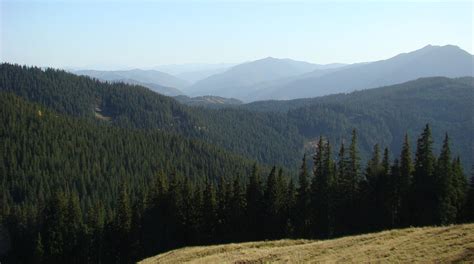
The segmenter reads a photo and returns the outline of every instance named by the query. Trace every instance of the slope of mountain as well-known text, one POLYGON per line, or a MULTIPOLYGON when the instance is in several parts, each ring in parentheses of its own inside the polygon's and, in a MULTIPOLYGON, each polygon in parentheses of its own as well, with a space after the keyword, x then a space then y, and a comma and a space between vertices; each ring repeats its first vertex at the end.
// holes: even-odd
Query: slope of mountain
POLYGON ((139 85, 147 88, 153 91, 166 96, 176 96, 183 95, 183 93, 179 90, 177 88, 169 87, 164 86, 153 83, 145 83, 132 79, 119 79, 111 81, 114 82, 122 82, 128 84, 135 85, 139 85))
MULTIPOLYGON (((222 73, 226 71, 230 67, 226 67, 224 68, 212 69, 206 70, 202 70, 186 72, 180 73, 176 75, 177 77, 187 81, 191 84, 193 84, 199 81, 209 77, 213 75, 222 73)), ((185 88, 189 88, 189 85, 188 87, 185 88)))
MULTIPOLYGON (((240 99, 255 91, 255 85, 264 82, 281 79, 306 73, 325 66, 317 65, 309 63, 287 59, 278 59, 269 57, 264 59, 245 63, 237 65, 222 73, 211 76, 196 83, 187 89, 191 95, 213 95, 225 97, 232 97, 240 99)), ((337 63, 331 67, 338 67, 337 63)))
POLYGON ((152 68, 155 70, 162 71, 177 77, 181 79, 185 80, 191 84, 215 74, 221 73, 232 67, 237 64, 227 63, 206 64, 200 63, 195 63, 193 64, 187 64, 165 65, 159 66, 152 68))
POLYGON ((1 91, 0 95, 1 145, 7 152, 2 152, 1 167, 11 188, 22 195, 14 196, 26 203, 35 204, 47 193, 39 194, 25 190, 27 186, 54 185, 47 187, 57 190, 65 190, 70 187, 77 187, 76 183, 82 181, 83 187, 89 190, 80 195, 99 197, 106 206, 115 203, 115 195, 110 196, 122 184, 127 183, 131 189, 143 188, 143 182, 150 182, 158 173, 186 175, 189 179, 197 179, 205 175, 214 181, 222 177, 231 177, 239 173, 244 174, 250 173, 253 162, 247 159, 201 141, 186 139, 180 135, 167 133, 159 130, 142 130, 114 127, 102 122, 76 118, 55 112, 42 105, 29 102, 13 94, 1 91), (9 178, 23 173, 36 176, 29 178, 9 178), (16 165, 4 167, 5 164, 16 165), (16 160, 23 160, 19 164, 16 160))
POLYGON ((355 236, 351 236, 335 239, 318 241, 312 240, 286 240, 242 243, 236 244, 190 247, 174 250, 138 262, 143 264, 162 263, 290 263, 338 263, 342 262, 361 263, 373 262, 394 263, 418 262, 429 263, 470 263, 474 261, 474 224, 466 224, 453 226, 437 227, 409 228, 355 236))
MULTIPOLYGON (((445 131, 452 135, 452 147, 453 155, 460 155, 466 169, 472 164, 472 141, 474 133, 472 124, 473 78, 450 79, 446 78, 427 78, 393 86, 319 98, 278 102, 262 102, 222 109, 210 109, 182 105, 173 99, 159 95, 141 87, 122 84, 108 84, 59 71, 2 64, 0 68, 0 90, 13 92, 29 100, 45 105, 60 113, 92 119, 100 118, 113 125, 143 129, 159 129, 164 131, 202 140, 267 164, 279 164, 296 169, 303 152, 312 153, 313 142, 321 136, 326 136, 334 146, 348 138, 352 129, 357 128, 362 157, 367 158, 375 143, 379 143, 390 148, 393 157, 399 154, 399 146, 404 134, 408 132, 411 142, 415 142, 415 137, 426 123, 431 123, 436 139, 442 138, 445 131), (287 111, 274 111, 283 107, 287 111)), ((437 151, 441 144, 437 139, 434 146, 437 151)))
POLYGON ((10 91, 29 100, 42 104, 60 113, 90 119, 100 119, 105 120, 112 125, 129 128, 148 129, 157 129, 171 133, 177 133, 187 137, 203 140, 211 144, 223 147, 235 153, 251 157, 264 163, 277 164, 293 167, 299 159, 303 144, 303 139, 285 120, 284 116, 266 113, 260 113, 234 109, 215 110, 199 108, 192 108, 181 104, 171 98, 160 95, 140 86, 134 86, 121 83, 105 83, 82 76, 78 76, 61 71, 50 69, 44 70, 7 64, 1 64, 0 69, 0 91, 10 91))
MULTIPOLYGON (((321 135, 328 135, 331 142, 337 144, 355 127, 360 134, 360 142, 363 150, 367 150, 377 142, 389 147, 397 156, 400 150, 398 145, 392 143, 402 141, 404 134, 408 133, 412 143, 416 140, 414 136, 421 127, 415 128, 417 124, 430 123, 434 129, 434 138, 441 138, 445 132, 456 138, 453 146, 454 152, 462 157, 466 170, 474 162, 472 155, 474 128, 472 124, 472 113, 474 98, 474 78, 470 77, 451 79, 443 77, 430 77, 390 86, 353 92, 348 94, 340 94, 308 99, 299 99, 284 101, 261 101, 239 106, 247 110, 257 111, 286 113, 289 120, 298 127, 299 133, 308 139, 315 139, 321 135)), ((436 142, 436 149, 440 148, 440 142, 436 142)))
POLYGON ((167 87, 171 87, 179 89, 188 86, 188 83, 185 81, 176 77, 166 73, 154 70, 150 70, 132 69, 134 70, 112 71, 105 71, 87 70, 73 71, 77 75, 84 75, 88 76, 102 80, 109 81, 114 81, 126 79, 131 79, 139 82, 144 83, 154 84, 167 87))
POLYGON ((433 46, 429 45, 421 49, 408 53, 398 55, 390 59, 363 64, 352 67, 342 68, 332 73, 320 75, 316 73, 313 77, 310 73, 306 78, 299 78, 291 82, 280 84, 270 87, 256 95, 250 97, 254 100, 277 99, 290 99, 310 97, 314 97, 324 95, 377 87, 399 83, 422 77, 439 76, 451 77, 474 76, 474 57, 470 54, 458 47, 450 45, 444 46, 433 46))
POLYGON ((190 97, 182 95, 178 96, 173 97, 179 102, 190 106, 201 106, 209 108, 221 108, 225 107, 241 105, 243 102, 237 99, 231 98, 227 98, 215 96, 208 96, 190 97))

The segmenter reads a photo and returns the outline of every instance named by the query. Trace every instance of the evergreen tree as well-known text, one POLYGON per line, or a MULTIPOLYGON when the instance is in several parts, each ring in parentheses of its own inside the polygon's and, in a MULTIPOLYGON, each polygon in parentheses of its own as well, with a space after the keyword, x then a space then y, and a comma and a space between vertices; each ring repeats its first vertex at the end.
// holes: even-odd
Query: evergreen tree
POLYGON ((116 242, 115 253, 115 258, 117 262, 122 263, 127 263, 131 261, 131 257, 129 253, 129 247, 132 242, 130 238, 131 234, 132 222, 132 212, 130 199, 129 192, 128 188, 126 184, 122 184, 120 191, 118 202, 118 206, 116 215, 115 226, 115 232, 114 236, 116 237, 115 244, 116 242))
POLYGON ((348 176, 348 161, 345 148, 344 142, 341 142, 340 148, 339 150, 337 163, 336 170, 337 175, 334 186, 334 208, 335 222, 334 227, 336 236, 344 232, 345 228, 345 221, 344 219, 346 212, 345 210, 348 203, 346 190, 347 192, 350 182, 348 176))
POLYGON ((262 215, 263 208, 263 191, 262 182, 259 174, 259 170, 256 164, 254 164, 247 188, 247 193, 246 197, 247 203, 247 214, 249 237, 253 240, 260 240, 263 236, 262 228, 263 214, 262 215))
POLYGON ((471 170, 471 176, 466 198, 466 202, 464 208, 465 215, 464 216, 464 221, 469 222, 474 222, 474 165, 471 170))
POLYGON ((295 211, 296 211, 297 198, 297 194, 294 182, 292 178, 291 177, 287 187, 286 202, 285 211, 286 215, 285 220, 286 220, 285 227, 285 235, 288 237, 294 237, 295 233, 295 223, 297 223, 296 219, 295 218, 297 215, 295 211))
POLYGON ((360 164, 360 158, 358 148, 357 132, 354 128, 352 132, 351 142, 349 150, 347 172, 347 185, 342 192, 346 193, 347 201, 344 207, 345 215, 346 217, 344 219, 347 232, 358 232, 364 224, 361 215, 360 208, 364 206, 360 197, 360 185, 361 181, 360 164), (351 216, 349 221, 347 216, 351 216))
POLYGON ((266 186, 264 194, 264 206, 265 214, 264 218, 266 219, 264 228, 265 230, 265 237, 272 239, 276 239, 281 235, 279 232, 279 223, 280 205, 279 205, 281 194, 279 192, 277 184, 276 167, 274 166, 271 171, 268 177, 267 176, 266 186))
POLYGON ((245 212, 246 204, 245 191, 242 185, 241 178, 240 176, 235 176, 232 186, 232 196, 230 208, 231 217, 230 220, 230 227, 232 227, 228 231, 232 233, 232 237, 233 237, 235 241, 243 241, 245 237, 246 224, 245 220, 245 212))
POLYGON ((437 188, 436 178, 434 174, 435 158, 432 151, 432 144, 431 127, 427 124, 424 129, 417 142, 417 147, 415 161, 412 191, 412 197, 411 204, 413 205, 412 210, 413 224, 419 226, 436 224, 437 198, 436 192, 437 188))
POLYGON ((380 161, 380 149, 378 144, 375 144, 373 152, 372 157, 368 162, 366 168, 365 176, 366 180, 366 187, 363 191, 363 198, 366 212, 364 215, 368 218, 362 221, 367 222, 368 226, 375 230, 381 229, 383 210, 382 201, 383 203, 383 191, 384 191, 382 187, 383 181, 382 177, 383 169, 382 165, 380 161))
POLYGON ((84 260, 81 261, 81 252, 84 251, 83 245, 84 239, 83 230, 84 232, 83 214, 80 206, 79 195, 75 192, 70 194, 68 202, 68 206, 65 220, 67 224, 67 231, 66 235, 68 239, 66 245, 65 244, 67 254, 69 255, 70 259, 79 262, 83 262, 84 260))
POLYGON ((398 180, 395 180, 397 185, 396 189, 398 190, 396 199, 398 206, 399 216, 397 221, 400 226, 405 227, 409 225, 412 221, 410 219, 410 212, 411 200, 409 196, 412 183, 413 179, 413 165, 411 155, 411 151, 408 136, 409 135, 405 134, 402 150, 400 156, 400 176, 398 180))
POLYGON ((63 192, 58 191, 53 194, 52 200, 48 204, 48 206, 45 210, 44 228, 45 240, 45 261, 58 263, 63 261, 65 257, 63 254, 65 253, 65 247, 67 240, 67 230, 68 228, 66 220, 67 214, 67 198, 63 192))
POLYGON ((358 188, 358 184, 360 181, 360 160, 358 148, 357 143, 358 145, 356 129, 355 131, 355 128, 352 132, 351 144, 349 150, 349 160, 348 167, 349 173, 348 171, 350 182, 350 191, 349 195, 351 198, 356 196, 357 194, 358 188))
POLYGON ((304 155, 300 169, 298 181, 298 186, 296 192, 296 201, 294 213, 294 227, 297 237, 307 237, 309 233, 310 201, 311 201, 310 194, 310 188, 309 177, 307 169, 306 160, 306 155, 304 155))
POLYGON ((43 262, 44 250, 41 235, 39 232, 35 241, 35 246, 33 254, 33 262, 39 264, 43 262))
POLYGON ((400 225, 400 221, 402 212, 401 205, 402 196, 400 186, 400 181, 401 177, 400 166, 398 159, 395 159, 391 167, 389 175, 387 193, 387 199, 385 203, 387 208, 388 216, 386 224, 386 228, 394 228, 400 225))
POLYGON ((204 236, 202 239, 204 243, 210 243, 215 238, 216 234, 216 228, 215 224, 217 223, 217 206, 216 195, 214 187, 208 178, 207 180, 202 195, 203 199, 201 212, 203 213, 202 222, 202 227, 203 225, 202 231, 204 236))
POLYGON ((463 211, 465 207, 467 197, 468 189, 468 184, 467 179, 463 171, 463 168, 459 156, 453 160, 452 165, 452 170, 453 176, 452 181, 453 187, 452 200, 453 206, 456 211, 456 217, 455 222, 461 222, 465 218, 464 215, 467 214, 463 211))
POLYGON ((454 200, 455 200, 454 177, 452 169, 451 153, 449 145, 449 138, 446 133, 445 137, 440 155, 437 162, 435 175, 436 177, 436 185, 435 189, 436 195, 436 215, 435 224, 441 224, 445 225, 451 223, 453 223, 456 219, 457 211, 454 200))

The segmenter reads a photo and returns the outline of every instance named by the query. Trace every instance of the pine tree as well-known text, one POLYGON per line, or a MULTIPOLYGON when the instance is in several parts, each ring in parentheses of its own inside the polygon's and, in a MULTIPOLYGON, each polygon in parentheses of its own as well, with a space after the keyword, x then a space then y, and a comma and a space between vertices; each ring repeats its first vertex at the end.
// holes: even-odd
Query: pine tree
POLYGON ((286 204, 286 209, 285 207, 286 214, 285 233, 286 237, 294 237, 295 233, 295 223, 297 223, 296 219, 295 218, 296 214, 297 194, 296 190, 295 185, 292 178, 291 177, 287 187, 286 204))
POLYGON ((62 262, 65 253, 64 249, 67 239, 67 224, 66 220, 67 214, 67 199, 64 193, 57 190, 53 195, 53 196, 46 209, 45 216, 45 233, 45 246, 44 244, 45 252, 44 256, 47 256, 47 260, 53 262, 62 262))
POLYGON ((278 204, 279 200, 280 193, 278 193, 277 184, 276 167, 274 166, 271 171, 268 177, 267 176, 266 186, 264 194, 264 204, 265 216, 266 222, 264 227, 265 231, 265 238, 276 239, 281 235, 278 233, 279 225, 279 217, 280 209, 278 204))
POLYGON ((66 235, 68 239, 66 245, 66 251, 70 258, 71 259, 80 262, 81 252, 85 250, 82 248, 83 238, 84 240, 83 234, 84 228, 83 216, 82 211, 80 206, 79 195, 75 192, 71 193, 68 201, 68 205, 66 217, 66 222, 68 226, 66 235))
POLYGON ((358 188, 358 184, 360 181, 360 160, 359 153, 357 145, 358 143, 357 138, 357 134, 355 129, 353 129, 352 134, 351 144, 349 150, 349 160, 348 173, 350 176, 350 192, 349 194, 351 198, 353 197, 355 198, 357 194, 358 188))
POLYGON ((322 205, 324 209, 323 219, 325 224, 323 228, 322 237, 331 237, 334 235, 335 221, 335 204, 334 200, 335 196, 334 194, 336 186, 336 175, 335 166, 332 155, 333 155, 331 145, 329 141, 327 141, 325 148, 323 159, 323 169, 325 174, 324 178, 323 199, 320 201, 324 201, 322 205))
POLYGON ((452 182, 454 190, 452 200, 453 206, 456 210, 456 222, 462 222, 465 217, 464 208, 465 208, 468 190, 468 184, 466 176, 464 174, 462 165, 459 156, 453 160, 452 164, 453 182, 452 182))
POLYGON ((129 253, 129 247, 132 242, 130 238, 131 237, 132 219, 132 212, 130 199, 129 192, 128 188, 126 184, 122 184, 119 195, 117 211, 115 221, 115 233, 116 239, 114 242, 116 243, 115 252, 115 257, 117 262, 122 263, 127 263, 131 261, 131 257, 129 253))
POLYGON ((474 222, 474 165, 471 170, 471 174, 470 181, 466 197, 466 200, 464 208, 464 221, 467 222, 474 222))
POLYGON ((363 219, 359 210, 362 206, 362 202, 360 198, 360 185, 361 181, 360 164, 360 160, 358 148, 357 132, 353 128, 352 134, 347 166, 347 173, 348 183, 346 187, 343 191, 346 195, 347 202, 345 204, 344 212, 345 210, 344 224, 346 227, 346 232, 354 233, 361 229, 364 224, 363 219))
POLYGON ((399 216, 397 221, 399 226, 404 227, 408 226, 412 222, 410 219, 410 212, 411 200, 409 196, 412 183, 413 179, 413 167, 411 155, 411 151, 408 136, 408 134, 405 134, 402 150, 400 156, 400 176, 396 182, 398 193, 396 200, 398 205, 399 216))
POLYGON ((202 194, 203 199, 202 206, 201 210, 203 215, 202 220, 202 230, 204 237, 204 243, 210 243, 215 238, 216 234, 216 228, 215 224, 217 223, 217 205, 215 189, 213 185, 209 179, 206 179, 205 187, 202 194))
POLYGON ((370 226, 372 230, 376 230, 381 229, 381 225, 383 212, 382 204, 383 198, 383 193, 382 184, 383 182, 381 178, 383 168, 380 161, 380 149, 378 144, 375 144, 373 150, 372 158, 368 162, 366 168, 365 176, 366 180, 366 187, 363 191, 363 198, 366 212, 364 215, 368 218, 362 221, 367 222, 368 226, 370 226))
POLYGON ((390 170, 388 182, 387 199, 386 203, 388 214, 387 228, 394 228, 400 225, 401 211, 401 198, 400 181, 401 175, 400 171, 400 167, 398 159, 395 159, 392 165, 390 170))
POLYGON ((394 216, 393 207, 393 203, 395 192, 395 185, 392 181, 390 173, 390 161, 389 152, 388 148, 385 148, 381 165, 381 170, 379 178, 379 193, 381 212, 381 222, 379 225, 383 230, 391 226, 392 226, 394 216))
POLYGON ((455 197, 454 180, 451 161, 451 154, 449 146, 449 138, 446 133, 445 137, 440 155, 437 162, 435 175, 436 177, 436 215, 435 224, 442 224, 444 225, 455 222, 457 213, 454 201, 455 197))
POLYGON ((249 237, 251 239, 261 239, 263 236, 261 225, 263 220, 263 213, 262 215, 263 207, 263 191, 262 182, 259 174, 259 170, 256 164, 254 164, 247 188, 247 193, 246 197, 247 203, 247 214, 249 237))
POLYGON ((310 200, 310 188, 309 177, 307 169, 306 160, 306 155, 304 155, 300 169, 298 181, 298 186, 296 192, 296 203, 294 213, 294 227, 297 237, 307 237, 309 232, 309 224, 310 200))
POLYGON ((33 262, 39 264, 43 262, 44 250, 44 249, 40 232, 38 234, 35 241, 35 246, 33 254, 33 262))
POLYGON ((232 186, 232 195, 230 211, 231 215, 231 220, 230 224, 231 228, 229 231, 234 239, 234 241, 243 241, 245 237, 244 233, 246 229, 245 216, 246 200, 245 195, 245 191, 242 185, 241 177, 237 176, 234 179, 232 186))
POLYGON ((411 211, 413 219, 413 224, 419 226, 436 224, 437 199, 436 194, 437 187, 436 186, 436 178, 434 174, 435 158, 432 151, 432 144, 431 127, 427 124, 424 129, 417 142, 417 147, 415 161, 413 181, 412 198, 411 202, 413 206, 411 211))
POLYGON ((291 197, 292 200, 290 202, 290 198, 288 195, 288 182, 285 176, 282 168, 279 168, 277 176, 277 206, 279 208, 278 215, 278 237, 281 238, 287 236, 286 228, 289 218, 290 218, 289 211, 290 206, 293 206, 294 201, 294 197, 291 197))

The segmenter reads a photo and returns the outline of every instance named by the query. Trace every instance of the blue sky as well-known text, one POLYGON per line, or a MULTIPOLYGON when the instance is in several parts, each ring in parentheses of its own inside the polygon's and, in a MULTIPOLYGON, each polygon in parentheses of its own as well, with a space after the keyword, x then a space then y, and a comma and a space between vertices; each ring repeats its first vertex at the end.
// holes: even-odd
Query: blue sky
POLYGON ((164 64, 242 62, 267 57, 289 58, 317 63, 343 62, 348 63, 377 60, 420 48, 428 44, 440 45, 454 44, 473 54, 473 1, 457 2, 444 2, 410 1, 396 2, 374 1, 357 2, 285 1, 127 1, 82 1, 0 0, 1 23, 0 54, 1 61, 40 66, 113 68, 128 67, 150 67, 164 64))

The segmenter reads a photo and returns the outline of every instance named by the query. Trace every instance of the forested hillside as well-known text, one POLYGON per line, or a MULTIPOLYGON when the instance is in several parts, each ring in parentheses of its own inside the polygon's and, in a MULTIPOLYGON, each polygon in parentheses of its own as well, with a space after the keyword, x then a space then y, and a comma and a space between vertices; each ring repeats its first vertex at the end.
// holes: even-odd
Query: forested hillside
MULTIPOLYGON (((156 191, 153 183, 158 178, 168 177, 172 182, 179 181, 189 187, 206 181, 210 184, 231 180, 238 176, 245 177, 250 174, 252 163, 248 160, 202 142, 185 139, 180 136, 157 131, 126 129, 65 116, 50 111, 43 106, 29 103, 14 95, 0 92, 0 147, 1 151, 0 166, 0 220, 10 231, 12 251, 7 259, 13 262, 22 261, 31 262, 33 257, 34 243, 38 235, 43 235, 44 251, 48 261, 58 262, 65 259, 68 254, 80 262, 85 261, 84 257, 93 257, 88 261, 95 262, 94 257, 107 258, 103 256, 97 256, 83 248, 97 239, 92 230, 99 228, 108 228, 120 220, 120 190, 127 191, 128 206, 133 206, 134 213, 143 213, 138 209, 146 206, 147 194, 151 191, 156 191), (63 204, 65 212, 58 212, 63 204), (59 213, 69 214, 66 216, 60 216, 59 213)), ((186 202, 198 207, 195 199, 187 197, 186 202)), ((110 235, 117 230, 112 229, 110 235)))
POLYGON ((106 262, 127 263, 171 249, 184 246, 293 237, 304 238, 328 238, 398 227, 448 224, 474 220, 474 178, 468 184, 459 159, 451 153, 449 136, 445 137, 440 155, 433 153, 433 140, 430 127, 426 126, 414 148, 406 137, 400 155, 391 158, 388 148, 381 152, 379 145, 374 145, 372 156, 365 167, 360 162, 357 133, 353 130, 350 144, 341 144, 335 152, 326 137, 321 137, 317 144, 317 150, 310 163, 304 156, 297 182, 277 166, 269 170, 253 164, 249 161, 201 142, 189 140, 162 132, 122 128, 66 116, 53 112, 38 104, 32 104, 12 94, 0 93, 0 133, 2 154, 0 166, 0 226, 7 242, 7 255, 0 258, 4 263, 91 263, 106 262), (312 172, 308 171, 309 163, 313 168, 312 172))
MULTIPOLYGON (((367 158, 371 148, 376 142, 393 149, 393 153, 398 153, 400 149, 399 143, 407 132, 412 142, 418 130, 426 123, 430 123, 433 128, 434 136, 440 138, 446 132, 453 136, 453 152, 460 155, 467 170, 473 164, 472 145, 474 132, 472 112, 474 105, 474 78, 470 77, 452 79, 440 77, 424 78, 402 84, 342 94, 306 99, 283 101, 264 101, 247 104, 240 107, 253 111, 274 112, 285 113, 289 121, 297 127, 299 133, 308 139, 313 139, 326 134, 332 143, 339 144, 353 127, 359 131, 362 155, 367 158)), ((440 151, 441 145, 439 141, 434 147, 436 151, 440 151)))
MULTIPOLYGON (((453 152, 460 155, 466 170, 472 165, 472 136, 474 132, 471 117, 474 87, 472 77, 452 79, 439 77, 421 79, 397 85, 343 94, 307 99, 284 101, 264 101, 221 109, 210 109, 182 105, 170 98, 156 94, 142 87, 122 84, 109 84, 51 69, 44 71, 38 68, 22 67, 3 63, 0 67, 0 90, 11 91, 27 99, 47 106, 61 113, 97 120, 107 120, 108 123, 127 128, 158 129, 205 141, 267 164, 279 164, 291 168, 297 168, 298 158, 304 151, 310 154, 314 152, 315 143, 320 135, 327 135, 332 143, 339 144, 355 127, 359 132, 362 159, 367 161, 373 144, 378 143, 391 149, 393 154, 400 151, 398 143, 407 132, 412 141, 425 123, 431 123, 436 137, 441 137, 446 132, 453 136, 452 148, 453 152)), ((439 151, 441 147, 439 142, 434 145, 435 150, 439 151)))
POLYGON ((297 157, 302 154, 303 138, 299 135, 294 127, 287 123, 284 116, 272 114, 229 109, 217 110, 212 110, 200 108, 192 108, 178 103, 174 99, 157 94, 143 87, 117 83, 109 84, 57 70, 25 67, 3 63, 0 67, 0 91, 10 91, 28 100, 42 104, 60 113, 97 120, 98 119, 120 127, 128 128, 157 129, 172 133, 177 133, 187 137, 204 140, 211 144, 218 145, 231 151, 268 164, 281 164, 288 167, 296 167, 297 157))

